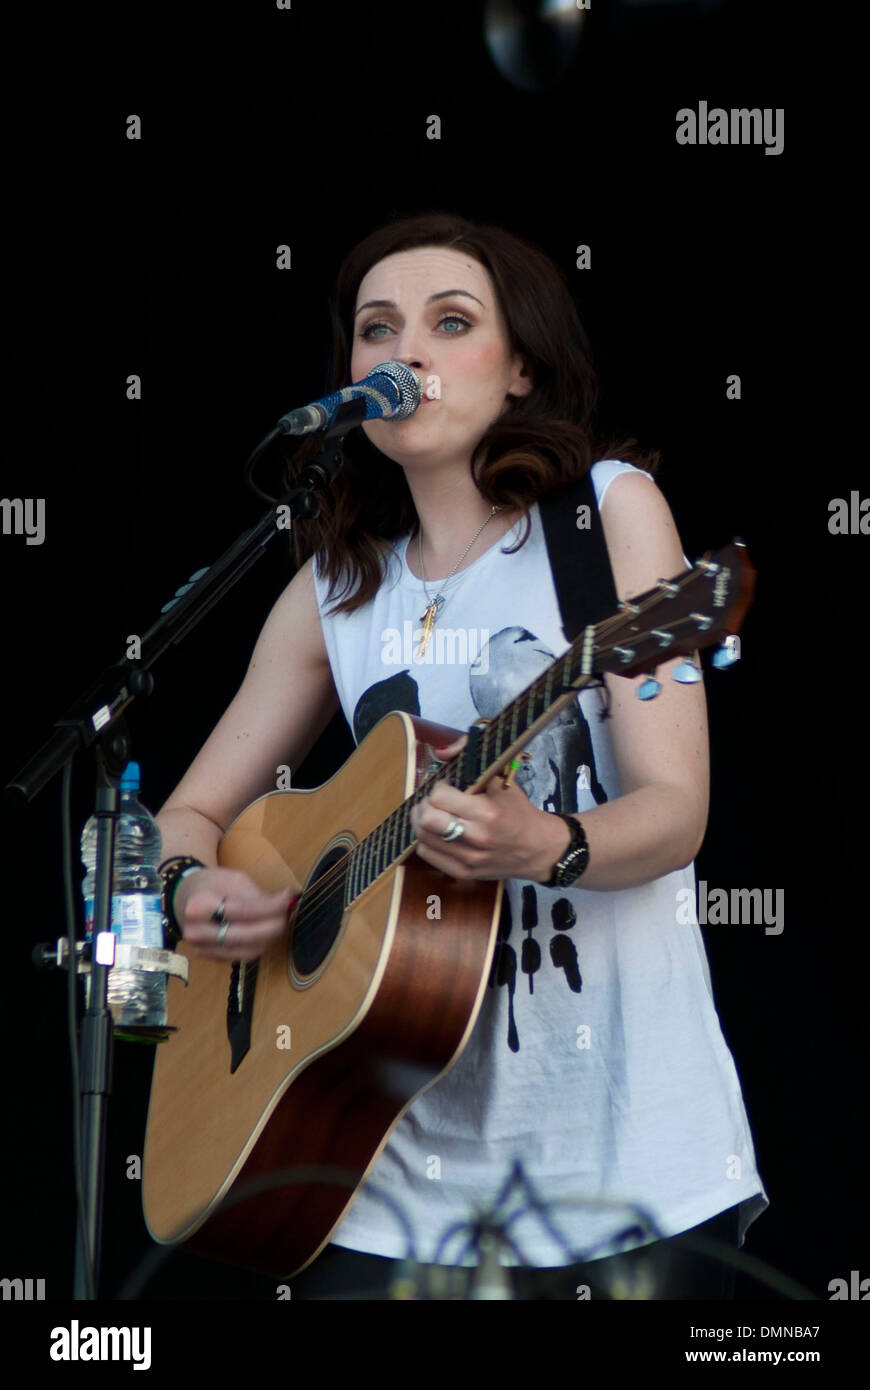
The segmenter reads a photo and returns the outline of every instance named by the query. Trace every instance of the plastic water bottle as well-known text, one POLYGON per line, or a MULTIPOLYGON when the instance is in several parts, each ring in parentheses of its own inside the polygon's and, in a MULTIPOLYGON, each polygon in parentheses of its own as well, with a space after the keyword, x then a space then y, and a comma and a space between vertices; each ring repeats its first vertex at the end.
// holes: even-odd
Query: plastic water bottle
MULTIPOLYGON (((116 831, 111 909, 111 928, 120 943, 159 949, 164 947, 160 865, 162 845, 160 830, 150 813, 139 803, 140 769, 138 762, 129 762, 125 768, 120 781, 120 815, 116 831)), ((166 1025, 166 975, 160 972, 114 968, 108 972, 107 1001, 115 1024, 121 1027, 159 1028, 166 1025)), ((87 940, 93 941, 97 820, 93 815, 82 832, 81 858, 87 872, 83 882, 87 940)), ((86 991, 89 1002, 91 975, 86 975, 86 991)))

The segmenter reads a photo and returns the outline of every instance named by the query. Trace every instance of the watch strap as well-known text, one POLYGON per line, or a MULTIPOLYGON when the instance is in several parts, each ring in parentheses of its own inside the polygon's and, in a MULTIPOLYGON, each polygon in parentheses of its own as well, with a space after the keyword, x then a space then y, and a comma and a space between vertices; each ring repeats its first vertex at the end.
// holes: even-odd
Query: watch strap
POLYGON ((588 866, 589 858, 588 842, 583 828, 579 820, 574 816, 554 812, 564 820, 571 831, 571 841, 565 853, 555 864, 550 878, 543 886, 554 887, 562 887, 569 886, 579 878, 588 866))

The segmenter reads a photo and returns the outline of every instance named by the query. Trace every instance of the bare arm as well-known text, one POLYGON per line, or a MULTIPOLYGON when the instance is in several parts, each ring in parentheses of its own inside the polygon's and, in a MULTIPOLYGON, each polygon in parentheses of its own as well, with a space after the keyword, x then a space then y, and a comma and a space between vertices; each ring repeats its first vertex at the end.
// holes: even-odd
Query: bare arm
POLYGON ((281 764, 296 770, 339 706, 325 649, 309 559, 279 597, 261 631, 242 686, 195 759, 156 817, 163 839, 163 858, 192 854, 210 868, 187 877, 175 892, 175 913, 192 947, 216 959, 254 959, 283 929, 291 893, 264 895, 243 872, 216 868, 218 843, 228 826, 251 801, 276 787, 276 771, 281 764), (215 947, 216 928, 210 916, 225 897, 227 918, 232 928, 224 945, 215 947))
MULTIPOLYGON (((691 863, 700 847, 706 828, 709 798, 709 742, 703 681, 688 685, 674 682, 670 674, 683 657, 664 662, 655 673, 662 689, 652 701, 639 701, 635 692, 646 675, 633 679, 605 676, 611 711, 610 729, 623 794, 580 816, 589 846, 589 867, 578 882, 584 889, 610 891, 637 886, 691 863)), ((600 511, 619 599, 623 600, 685 570, 682 547, 669 507, 657 486, 640 474, 621 474, 610 483, 600 511)), ((554 863, 567 851, 569 830, 559 818, 548 817, 550 835, 543 846, 538 881, 548 879, 554 863)))

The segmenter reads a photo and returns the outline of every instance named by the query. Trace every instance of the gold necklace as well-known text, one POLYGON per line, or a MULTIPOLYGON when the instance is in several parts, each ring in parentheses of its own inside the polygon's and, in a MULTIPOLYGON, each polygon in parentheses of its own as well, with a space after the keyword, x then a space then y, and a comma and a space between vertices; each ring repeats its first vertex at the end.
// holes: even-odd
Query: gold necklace
MULTIPOLYGON (((430 601, 422 558, 422 527, 418 531, 418 554, 424 591, 427 599, 428 607, 418 621, 423 624, 423 635, 416 655, 419 660, 424 654, 438 614, 446 602, 442 590, 430 601)), ((482 531, 498 510, 502 510, 500 505, 493 505, 490 514, 478 530, 449 574, 442 583, 446 584, 451 578, 482 531)))

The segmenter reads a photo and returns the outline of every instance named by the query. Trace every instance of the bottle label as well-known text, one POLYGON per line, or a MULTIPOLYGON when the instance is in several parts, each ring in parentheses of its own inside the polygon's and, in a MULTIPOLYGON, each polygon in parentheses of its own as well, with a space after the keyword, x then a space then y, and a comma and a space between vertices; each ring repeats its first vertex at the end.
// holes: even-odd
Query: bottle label
MULTIPOLYGON (((121 894, 111 896, 111 928, 120 942, 132 945, 162 949, 164 945, 162 907, 160 895, 121 894)), ((85 898, 85 922, 87 939, 92 941, 94 926, 94 898, 85 898)))

